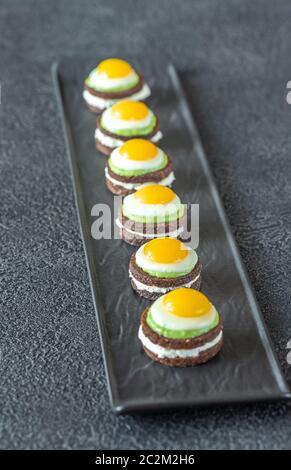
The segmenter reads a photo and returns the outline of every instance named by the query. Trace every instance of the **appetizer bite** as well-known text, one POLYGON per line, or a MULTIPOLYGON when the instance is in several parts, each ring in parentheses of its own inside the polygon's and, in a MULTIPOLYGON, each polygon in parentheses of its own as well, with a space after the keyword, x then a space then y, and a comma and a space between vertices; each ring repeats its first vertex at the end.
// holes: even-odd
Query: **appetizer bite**
POLYGON ((97 150, 106 155, 110 154, 114 148, 121 146, 124 142, 133 138, 143 138, 154 142, 158 142, 162 138, 162 134, 159 129, 159 125, 158 120, 154 113, 143 102, 123 100, 117 103, 104 111, 101 116, 97 118, 97 126, 95 134, 95 138, 97 150))
POLYGON ((207 362, 220 352, 223 342, 222 322, 218 312, 205 295, 196 290, 184 288, 179 288, 168 293, 160 297, 148 308, 142 313, 140 326, 138 335, 145 351, 148 356, 155 361, 170 366, 176 366, 185 367, 207 362))
POLYGON ((171 185, 175 179, 172 163, 168 155, 151 142, 144 139, 131 139, 124 143, 119 147, 113 150, 111 154, 105 169, 106 184, 108 188, 113 194, 120 195, 126 195, 131 193, 146 183, 156 183, 167 186, 171 185))
POLYGON ((87 104, 90 111, 98 113, 111 106, 122 99, 143 100, 147 98, 150 94, 150 89, 140 74, 136 72, 128 62, 117 58, 109 58, 99 63, 97 67, 93 69, 85 81, 84 86, 83 97, 87 104))
POLYGON ((122 239, 129 244, 139 246, 144 242, 154 238, 170 236, 171 237, 179 237, 182 235, 186 221, 187 214, 186 205, 181 203, 180 199, 173 190, 168 187, 156 184, 150 184, 138 189, 135 193, 125 196, 119 211, 118 218, 116 222, 120 230, 120 234, 122 239))
POLYGON ((129 275, 133 289, 141 296, 153 300, 169 291, 181 287, 185 287, 199 290, 201 283, 201 270, 202 266, 195 251, 180 241, 174 238, 163 237, 154 239, 142 245, 131 257, 129 267, 129 275))

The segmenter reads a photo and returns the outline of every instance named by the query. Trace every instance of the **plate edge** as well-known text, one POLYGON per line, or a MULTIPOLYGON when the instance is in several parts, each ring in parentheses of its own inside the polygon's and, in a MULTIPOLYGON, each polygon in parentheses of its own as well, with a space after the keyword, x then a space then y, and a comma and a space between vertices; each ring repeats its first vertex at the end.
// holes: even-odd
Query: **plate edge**
POLYGON ((73 157, 74 151, 73 147, 70 143, 71 138, 69 137, 71 134, 70 128, 67 123, 66 115, 64 109, 59 75, 59 71, 61 62, 55 61, 51 66, 51 70, 54 88, 57 104, 59 109, 65 143, 67 158, 69 163, 75 203, 81 237, 84 250, 87 270, 90 286, 91 293, 93 300, 95 315, 99 332, 103 360, 111 408, 115 411, 121 407, 118 397, 116 382, 114 376, 110 371, 109 364, 112 364, 111 354, 107 331, 104 323, 105 315, 100 314, 100 302, 97 298, 100 294, 99 284, 97 280, 98 277, 90 260, 91 256, 90 253, 91 249, 86 241, 84 233, 84 227, 88 225, 84 215, 83 201, 80 195, 81 186, 79 180, 77 171, 74 164, 75 159, 73 157), (95 296, 95 290, 98 290, 98 294, 95 296), (92 273, 94 273, 94 280, 92 274, 92 273))
POLYGON ((282 371, 280 363, 279 363, 269 331, 255 295, 253 287, 240 254, 238 246, 234 236, 224 207, 209 163, 205 154, 201 139, 192 113, 177 71, 173 64, 169 62, 168 67, 168 72, 176 92, 178 94, 183 105, 182 113, 185 115, 185 109, 187 117, 186 120, 193 143, 196 142, 197 151, 200 161, 211 184, 211 189, 218 213, 221 219, 224 230, 232 251, 235 263, 248 299, 251 303, 255 317, 257 328, 268 358, 271 364, 274 368, 273 372, 283 393, 291 397, 291 390, 282 371))

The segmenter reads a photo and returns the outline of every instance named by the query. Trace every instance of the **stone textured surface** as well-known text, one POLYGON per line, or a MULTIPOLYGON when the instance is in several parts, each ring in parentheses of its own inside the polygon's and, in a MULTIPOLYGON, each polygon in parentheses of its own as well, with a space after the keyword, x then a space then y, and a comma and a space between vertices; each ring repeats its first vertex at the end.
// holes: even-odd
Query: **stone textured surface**
POLYGON ((55 1, 47 2, 2 0, 0 7, 1 53, 0 74, 1 88, 0 125, 0 186, 1 190, 0 229, 1 282, 0 363, 0 448, 95 448, 99 449, 282 448, 291 448, 291 410, 287 403, 250 405, 116 417, 109 408, 99 341, 76 214, 68 165, 58 111, 52 88, 50 66, 52 61, 65 55, 83 54, 126 55, 126 51, 154 55, 166 53, 178 68, 233 229, 287 380, 291 383, 291 367, 286 362, 287 344, 291 337, 290 294, 291 211, 290 108, 286 102, 286 82, 291 79, 289 61, 291 50, 290 32, 291 6, 289 1, 227 1, 191 0, 124 1, 122 10, 118 1, 55 1))

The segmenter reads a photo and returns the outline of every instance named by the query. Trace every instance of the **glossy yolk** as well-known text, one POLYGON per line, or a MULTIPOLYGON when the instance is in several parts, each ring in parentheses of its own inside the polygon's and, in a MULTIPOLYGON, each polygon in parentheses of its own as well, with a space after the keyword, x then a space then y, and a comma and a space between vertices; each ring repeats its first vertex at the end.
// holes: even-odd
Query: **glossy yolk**
POLYGON ((111 115, 113 119, 130 121, 131 120, 142 120, 148 117, 149 112, 148 108, 144 103, 135 101, 121 101, 111 106, 111 115))
POLYGON ((101 62, 96 69, 96 71, 99 75, 103 74, 109 79, 123 78, 129 75, 133 70, 131 66, 126 61, 119 59, 114 58, 110 58, 101 62))
POLYGON ((189 252, 184 244, 180 241, 176 239, 172 238, 156 238, 145 244, 143 251, 144 256, 149 260, 154 262, 167 264, 171 263, 172 264, 177 263, 181 261, 186 258, 189 252))
POLYGON ((209 313, 211 309, 211 305, 209 301, 205 295, 198 291, 188 288, 179 288, 168 293, 164 296, 162 301, 163 305, 167 312, 180 317, 200 317, 205 315, 209 313))
POLYGON ((144 139, 131 139, 122 145, 119 150, 120 155, 124 158, 128 160, 145 161, 154 159, 158 153, 158 148, 151 142, 144 139))
POLYGON ((134 193, 134 197, 137 202, 145 204, 165 204, 170 203, 174 200, 176 196, 174 192, 170 188, 156 184, 145 186, 138 190, 134 193))

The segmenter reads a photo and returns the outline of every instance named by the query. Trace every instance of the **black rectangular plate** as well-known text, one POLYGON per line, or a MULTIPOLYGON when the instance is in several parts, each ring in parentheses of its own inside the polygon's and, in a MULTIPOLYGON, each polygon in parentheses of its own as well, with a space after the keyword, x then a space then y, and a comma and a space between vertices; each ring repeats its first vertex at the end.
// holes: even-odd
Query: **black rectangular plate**
POLYGON ((84 77, 95 64, 90 60, 74 58, 53 66, 54 83, 62 117, 76 200, 103 352, 112 408, 117 412, 145 410, 236 402, 271 400, 290 397, 290 392, 277 363, 264 321, 255 299, 231 231, 192 117, 177 74, 173 65, 136 60, 132 62, 142 71, 152 87, 152 96, 149 101, 150 106, 158 114, 164 136, 161 145, 173 158, 177 181, 173 187, 184 203, 200 203, 200 242, 198 250, 203 266, 203 290, 210 298, 223 316, 225 344, 220 354, 206 365, 183 369, 166 367, 150 361, 143 351, 137 336, 140 314, 148 304, 147 300, 142 300, 132 291, 128 277, 128 266, 130 255, 134 249, 118 239, 104 239, 97 241, 91 237, 91 226, 94 220, 91 216, 91 210, 95 203, 105 203, 113 207, 113 197, 105 187, 104 178, 104 166, 106 158, 97 152, 94 144, 95 116, 87 111, 82 98, 82 85, 84 77))

